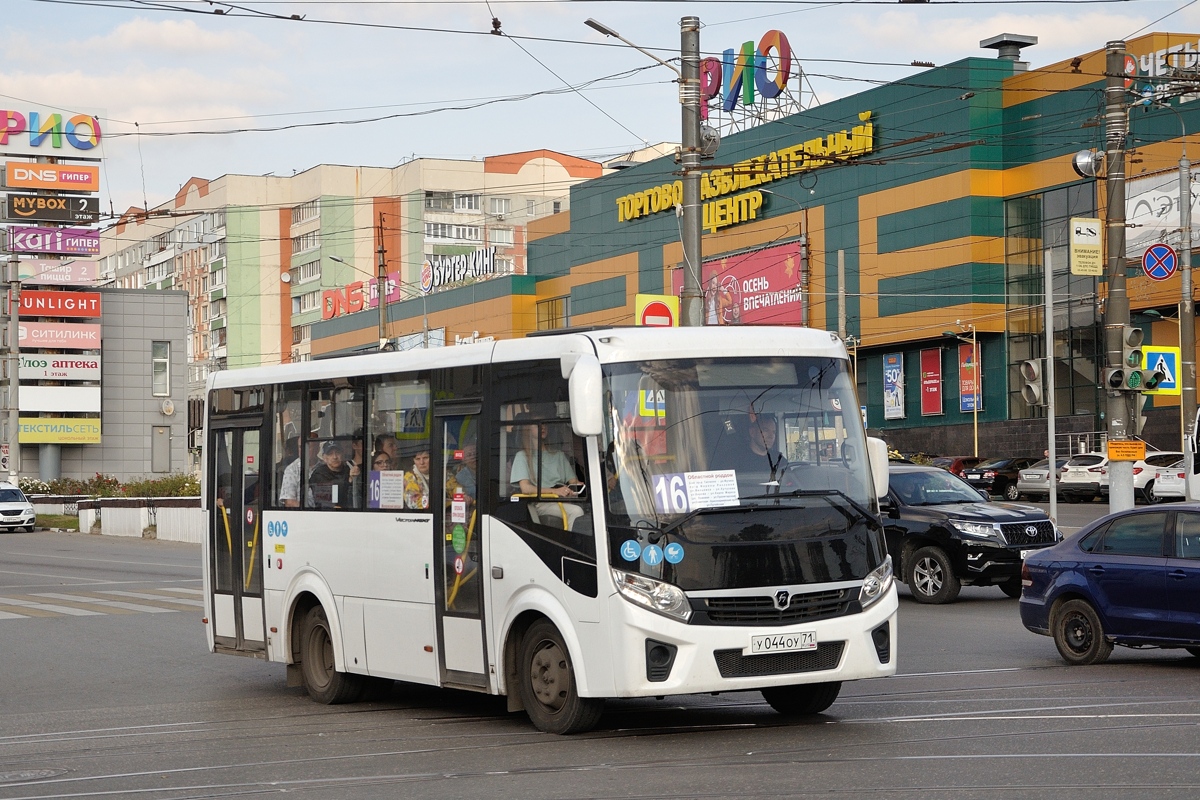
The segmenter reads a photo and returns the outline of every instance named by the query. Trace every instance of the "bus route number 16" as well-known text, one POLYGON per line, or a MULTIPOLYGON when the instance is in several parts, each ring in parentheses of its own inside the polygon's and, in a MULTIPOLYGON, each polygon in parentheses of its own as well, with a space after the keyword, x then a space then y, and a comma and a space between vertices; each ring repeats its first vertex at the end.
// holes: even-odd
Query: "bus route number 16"
POLYGON ((690 510, 684 476, 684 474, 662 474, 654 477, 653 484, 656 510, 662 513, 685 513, 690 510))

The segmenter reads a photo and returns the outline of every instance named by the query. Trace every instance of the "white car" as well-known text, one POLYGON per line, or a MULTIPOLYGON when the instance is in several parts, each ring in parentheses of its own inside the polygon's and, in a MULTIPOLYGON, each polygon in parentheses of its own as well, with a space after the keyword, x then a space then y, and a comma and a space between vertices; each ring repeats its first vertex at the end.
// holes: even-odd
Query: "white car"
POLYGON ((1150 492, 1150 502, 1156 502, 1185 499, 1185 480, 1184 461, 1181 459, 1168 467, 1158 467, 1156 472, 1150 492))
POLYGON ((32 532, 35 528, 36 520, 35 510, 21 490, 16 486, 10 483, 0 481, 0 530, 16 530, 22 528, 32 532))
MULTIPOLYGON (((1160 467, 1169 467, 1183 457, 1183 453, 1176 451, 1155 451, 1147 454, 1145 459, 1134 462, 1133 469, 1135 499, 1139 496, 1148 503, 1154 502, 1153 497, 1155 493, 1154 487, 1156 470, 1160 467)), ((1100 489, 1102 494, 1108 495, 1109 478, 1106 464, 1101 473, 1100 489)))
POLYGON ((1060 473, 1058 494, 1068 502, 1090 501, 1102 496, 1101 485, 1102 477, 1104 481, 1104 492, 1107 492, 1107 480, 1106 467, 1109 459, 1102 453, 1086 453, 1072 457, 1060 473))

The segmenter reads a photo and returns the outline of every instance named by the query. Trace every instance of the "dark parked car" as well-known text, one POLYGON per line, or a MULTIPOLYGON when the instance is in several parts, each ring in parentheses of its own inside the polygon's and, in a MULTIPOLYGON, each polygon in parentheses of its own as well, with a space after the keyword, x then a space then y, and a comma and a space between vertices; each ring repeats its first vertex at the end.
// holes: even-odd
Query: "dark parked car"
POLYGON ((962 476, 964 470, 973 467, 983 461, 983 458, 973 456, 969 457, 964 456, 958 457, 942 456, 931 459, 932 465, 948 471, 960 477, 962 476))
POLYGON ((948 603, 956 599, 962 585, 997 585, 1011 597, 1021 596, 1021 560, 1032 550, 1052 545, 1061 539, 1059 533, 1044 511, 1034 506, 990 502, 969 484, 939 468, 892 464, 889 470, 890 487, 881 504, 889 553, 918 603, 948 603))
POLYGON ((1069 665, 1102 663, 1115 646, 1181 648, 1200 658, 1200 505, 1188 505, 1130 510, 1104 517, 1059 544, 1032 554, 1025 560, 1020 608, 1023 625, 1033 632, 1053 637, 1059 653, 1069 665))
POLYGON ((1020 471, 1037 462, 1036 458, 1003 458, 985 461, 973 467, 964 470, 962 477, 975 488, 988 492, 992 496, 1002 497, 1011 501, 1018 501, 1020 494, 1017 486, 1020 471))

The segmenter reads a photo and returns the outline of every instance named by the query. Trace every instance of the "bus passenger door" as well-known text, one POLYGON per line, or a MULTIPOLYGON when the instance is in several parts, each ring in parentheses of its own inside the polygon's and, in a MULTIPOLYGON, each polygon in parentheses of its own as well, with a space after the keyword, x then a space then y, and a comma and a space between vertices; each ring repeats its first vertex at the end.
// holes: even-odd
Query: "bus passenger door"
POLYGON ((486 642, 483 622, 484 600, 481 547, 481 519, 477 512, 476 495, 478 468, 478 442, 479 404, 456 404, 435 409, 435 438, 431 455, 431 493, 435 499, 432 503, 436 541, 434 549, 438 576, 437 586, 439 655, 442 684, 476 688, 489 687, 486 642))
POLYGON ((262 422, 254 420, 236 427, 218 427, 210 430, 208 456, 212 461, 209 474, 213 476, 209 486, 209 520, 212 620, 217 650, 266 655, 262 579, 261 485, 259 480, 262 461, 260 443, 262 422))

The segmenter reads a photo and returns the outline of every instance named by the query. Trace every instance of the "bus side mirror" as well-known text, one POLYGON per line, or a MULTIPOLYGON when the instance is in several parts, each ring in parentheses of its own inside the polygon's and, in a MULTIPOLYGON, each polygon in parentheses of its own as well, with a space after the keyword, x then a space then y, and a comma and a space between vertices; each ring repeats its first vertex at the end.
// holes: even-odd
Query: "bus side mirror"
POLYGON ((882 498, 887 494, 889 483, 889 473, 888 446, 884 440, 874 437, 867 437, 868 458, 875 489, 876 498, 882 498))
POLYGON ((564 373, 568 370, 570 412, 573 432, 580 437, 600 435, 603 431, 602 376, 600 363, 594 354, 581 354, 569 368, 564 357, 564 373))

